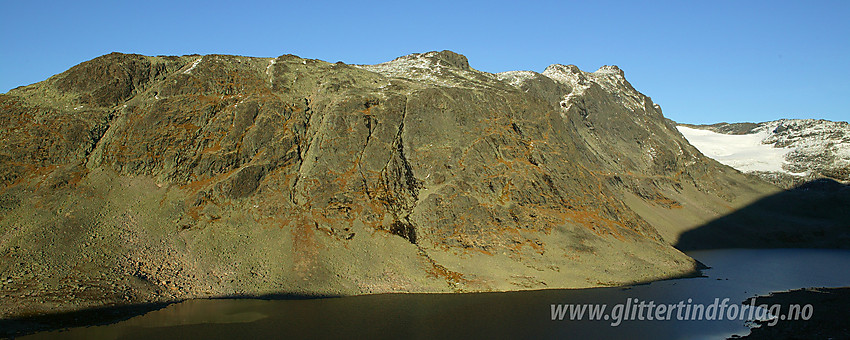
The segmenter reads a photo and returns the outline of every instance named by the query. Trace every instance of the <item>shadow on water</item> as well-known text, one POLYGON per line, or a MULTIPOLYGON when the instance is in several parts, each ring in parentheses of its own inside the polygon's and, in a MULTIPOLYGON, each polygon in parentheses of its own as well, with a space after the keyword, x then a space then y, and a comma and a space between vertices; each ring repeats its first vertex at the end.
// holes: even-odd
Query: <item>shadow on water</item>
POLYGON ((741 209, 682 234, 675 246, 682 251, 739 248, 761 249, 770 248, 850 248, 850 186, 830 179, 818 179, 761 199, 741 209))
MULTIPOLYGON (((127 320, 133 317, 162 309, 170 305, 183 302, 181 299, 169 302, 130 304, 126 305, 99 307, 59 313, 44 314, 10 319, 0 319, 0 337, 15 337, 38 332, 58 330, 68 328, 103 325, 111 324, 127 320)), ((252 294, 242 294, 212 297, 208 300, 245 299, 268 300, 305 300, 331 298, 340 297, 333 295, 313 295, 282 293, 260 295, 252 294)))
POLYGON ((850 260, 850 252, 842 250, 802 249, 737 249, 695 251, 688 254, 714 266, 701 278, 667 280, 623 287, 456 294, 382 294, 320 299, 215 299, 191 300, 174 304, 138 317, 105 326, 74 328, 61 332, 38 332, 27 339, 159 339, 214 338, 402 338, 406 339, 533 338, 583 339, 588 338, 673 339, 716 339, 750 332, 743 319, 715 320, 692 318, 648 321, 634 314, 627 319, 623 308, 617 314, 615 305, 651 301, 660 304, 694 303, 706 305, 719 298, 734 303, 771 292, 803 287, 833 287, 850 285, 850 272, 834 270, 850 260), (611 313, 609 319, 595 320, 553 317, 554 304, 606 305, 611 313))
POLYGON ((45 314, 9 319, 0 319, 0 337, 11 337, 20 336, 36 332, 54 330, 66 328, 94 325, 104 325, 129 319, 134 316, 161 309, 169 305, 171 303, 144 303, 142 304, 92 308, 69 312, 45 314))

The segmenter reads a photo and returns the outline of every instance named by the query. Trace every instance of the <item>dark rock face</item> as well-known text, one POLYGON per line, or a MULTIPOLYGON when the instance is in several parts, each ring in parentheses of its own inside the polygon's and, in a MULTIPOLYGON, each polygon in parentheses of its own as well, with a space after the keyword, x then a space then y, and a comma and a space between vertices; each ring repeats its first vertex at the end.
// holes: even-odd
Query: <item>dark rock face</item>
POLYGON ((80 103, 93 106, 106 107, 115 105, 128 99, 134 94, 144 90, 145 86, 151 82, 164 79, 167 74, 182 66, 184 62, 181 57, 169 57, 153 59, 138 55, 123 55, 116 52, 91 61, 83 63, 73 68, 55 80, 55 89, 61 93, 72 93, 80 95, 77 99, 80 103))
POLYGON ((89 61, 45 81, 0 95, 0 177, 0 257, 0 270, 14 281, 1 289, 13 297, 1 309, 7 315, 110 304, 215 296, 285 293, 329 295, 392 292, 482 291, 597 286, 658 279, 692 273, 696 263, 670 245, 685 230, 774 189, 702 156, 685 141, 652 101, 634 89, 615 66, 587 74, 574 66, 553 65, 543 73, 512 72, 495 75, 474 70, 463 55, 444 51, 405 56, 380 65, 333 64, 289 55, 268 59, 218 55, 163 57, 112 54, 89 61), (87 288, 86 294, 74 294, 65 277, 87 288))

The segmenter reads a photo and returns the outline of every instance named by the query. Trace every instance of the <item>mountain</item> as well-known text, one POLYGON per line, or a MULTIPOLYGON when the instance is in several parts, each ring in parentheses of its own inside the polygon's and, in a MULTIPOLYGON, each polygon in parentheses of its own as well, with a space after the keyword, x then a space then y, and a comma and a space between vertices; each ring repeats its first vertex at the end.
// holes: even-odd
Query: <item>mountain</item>
POLYGON ((782 187, 788 188, 820 178, 828 178, 844 182, 850 182, 850 123, 810 119, 783 119, 760 123, 721 123, 709 125, 693 125, 683 124, 678 127, 688 140, 706 155, 741 171, 753 173, 766 180, 782 187))
POLYGON ((473 69, 465 56, 449 51, 407 55, 378 65, 350 65, 284 55, 273 59, 222 55, 146 56, 114 53, 90 60, 37 84, 20 87, 0 96, 0 294, 0 317, 7 318, 88 308, 206 297, 289 295, 329 296, 392 292, 461 292, 590 287, 641 282, 694 274, 699 264, 673 246, 682 234, 780 189, 707 158, 690 145, 650 98, 634 89, 616 65, 585 73, 573 65, 551 65, 542 73, 519 71, 493 74, 473 69))

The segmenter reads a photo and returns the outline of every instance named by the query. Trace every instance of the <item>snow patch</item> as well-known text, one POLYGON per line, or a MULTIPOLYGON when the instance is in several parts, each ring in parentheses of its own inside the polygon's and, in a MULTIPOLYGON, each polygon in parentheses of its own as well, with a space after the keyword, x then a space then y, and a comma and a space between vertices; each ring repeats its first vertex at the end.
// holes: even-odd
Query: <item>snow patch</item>
POLYGON ((590 88, 591 85, 586 72, 581 71, 576 65, 565 65, 556 64, 548 66, 544 71, 543 75, 557 82, 568 85, 572 89, 570 93, 566 94, 563 99, 559 104, 565 112, 573 105, 573 99, 584 94, 586 90, 590 88))
POLYGON ((191 71, 202 61, 203 57, 201 57, 194 61, 191 67, 183 72, 183 74, 190 74, 191 71))
POLYGON ((271 70, 272 66, 276 63, 276 59, 270 59, 269 63, 266 69, 266 73, 269 75, 271 75, 271 70))
POLYGON ((554 64, 547 67, 542 74, 545 76, 550 78, 557 82, 568 85, 572 87, 581 86, 589 86, 587 77, 587 73, 582 71, 576 65, 568 65, 554 64))
POLYGON ((269 83, 273 82, 272 69, 273 65, 276 63, 276 59, 274 58, 272 58, 269 62, 268 66, 266 68, 266 74, 269 78, 269 83))
POLYGON ((506 72, 502 72, 495 75, 500 81, 508 82, 511 86, 518 87, 523 83, 536 77, 538 73, 531 71, 508 71, 506 72))
POLYGON ((763 142, 770 136, 770 131, 761 131, 753 134, 739 135, 730 135, 722 134, 711 131, 678 126, 679 130, 689 142, 705 155, 716 160, 721 163, 732 167, 742 172, 759 171, 784 172, 794 175, 802 175, 798 173, 793 173, 783 169, 786 155, 795 150, 791 148, 777 148, 763 142))
MULTIPOLYGON (((466 79, 472 78, 475 73, 471 71, 458 69, 445 64, 440 60, 434 57, 440 52, 429 52, 427 53, 419 53, 402 56, 391 61, 374 65, 353 65, 353 66, 392 78, 402 78, 434 85, 449 87, 458 87, 465 88, 464 84, 466 79)), ((487 76, 495 78, 493 75, 486 74, 487 76)))
POLYGON ((635 112, 646 112, 646 96, 641 93, 632 87, 630 83, 625 79, 624 72, 616 66, 612 65, 606 65, 601 67, 596 71, 591 73, 580 70, 576 65, 565 65, 555 64, 547 67, 543 74, 557 82, 568 85, 573 89, 571 93, 567 94, 561 102, 561 106, 565 109, 569 109, 572 104, 571 99, 584 94, 587 89, 591 87, 591 84, 596 84, 604 90, 612 94, 621 104, 635 112))

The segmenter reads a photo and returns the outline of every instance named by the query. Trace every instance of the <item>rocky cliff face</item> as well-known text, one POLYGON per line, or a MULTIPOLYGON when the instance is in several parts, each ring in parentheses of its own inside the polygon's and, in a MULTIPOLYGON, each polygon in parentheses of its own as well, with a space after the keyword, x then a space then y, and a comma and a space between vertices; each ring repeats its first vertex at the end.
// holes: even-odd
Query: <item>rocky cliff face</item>
MULTIPOLYGON (((683 125, 683 126, 731 136, 755 136, 759 144, 775 151, 778 168, 774 170, 751 171, 755 174, 766 180, 782 187, 790 188, 805 182, 821 178, 828 178, 844 182, 850 182, 850 125, 846 122, 834 122, 825 120, 805 119, 783 119, 760 123, 721 123, 710 125, 683 125)), ((752 170, 745 167, 735 167, 742 171, 752 170)), ((698 142, 692 141, 698 147, 702 147, 698 142)), ((706 152, 708 156, 713 156, 710 152, 706 152)), ((716 140, 722 143, 723 139, 716 140)), ((712 144, 705 146, 711 148, 712 144)))
POLYGON ((338 295, 390 292, 458 292, 600 286, 658 279, 692 273, 696 263, 671 245, 681 233, 776 189, 700 155, 664 117, 652 100, 634 89, 615 65, 588 74, 574 66, 552 65, 541 74, 525 71, 492 74, 472 69, 464 56, 444 51, 409 55, 378 65, 335 64, 288 55, 272 59, 218 55, 167 57, 111 54, 88 61, 45 81, 0 95, 0 212, 0 267, 4 316, 105 305, 201 297, 275 294, 338 295))

